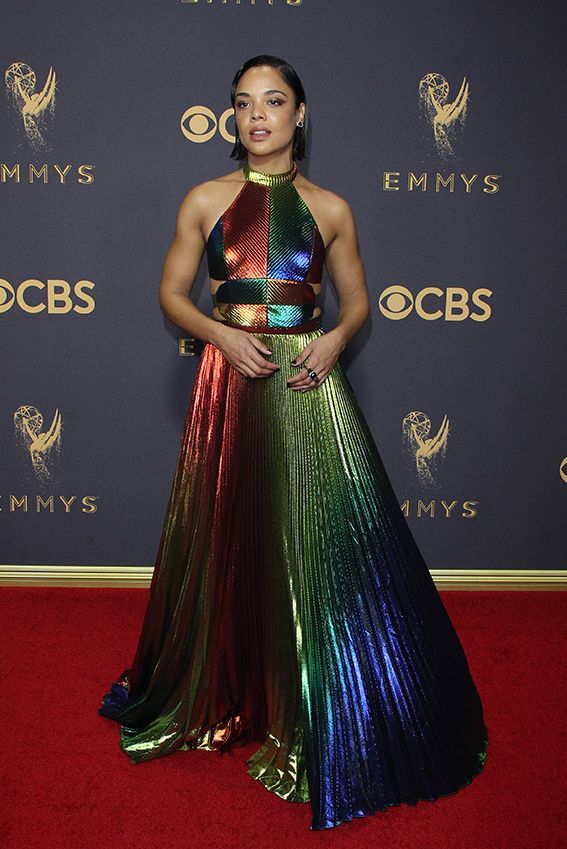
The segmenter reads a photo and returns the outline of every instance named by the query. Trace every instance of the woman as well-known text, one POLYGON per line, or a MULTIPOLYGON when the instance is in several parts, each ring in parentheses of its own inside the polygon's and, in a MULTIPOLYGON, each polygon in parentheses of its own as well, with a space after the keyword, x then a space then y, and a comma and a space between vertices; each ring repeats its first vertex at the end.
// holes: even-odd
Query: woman
POLYGON ((311 830, 324 829, 402 802, 414 803, 458 791, 483 769, 488 739, 482 706, 461 645, 398 504, 371 433, 337 357, 369 316, 369 298, 349 203, 300 176, 296 161, 305 155, 306 96, 296 73, 285 61, 271 56, 256 56, 239 68, 232 89, 237 141, 231 155, 245 160, 243 168, 191 189, 179 208, 175 237, 165 261, 159 300, 164 313, 187 333, 205 342, 190 401, 143 625, 134 661, 104 697, 98 712, 121 723, 121 747, 134 763, 197 747, 219 752, 254 740, 261 744, 247 761, 249 774, 284 800, 312 803, 311 830), (336 328, 324 330, 317 301, 324 262, 338 292, 340 307, 336 328), (188 295, 206 250, 214 308, 210 318, 194 307, 188 295))

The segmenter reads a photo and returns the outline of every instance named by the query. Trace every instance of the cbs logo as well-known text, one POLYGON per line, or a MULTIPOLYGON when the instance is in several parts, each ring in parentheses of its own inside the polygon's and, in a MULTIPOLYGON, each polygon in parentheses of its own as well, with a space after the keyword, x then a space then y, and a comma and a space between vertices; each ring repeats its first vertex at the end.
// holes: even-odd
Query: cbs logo
POLYGON ((93 312, 95 307, 95 299, 84 291, 94 289, 94 283, 87 280, 80 280, 72 287, 66 280, 49 279, 45 282, 35 279, 28 279, 24 281, 15 288, 6 280, 0 278, 0 314, 8 312, 16 303, 23 312, 30 314, 40 313, 46 310, 50 314, 65 314, 73 311, 79 314, 88 314, 93 312))
POLYGON ((468 318, 478 322, 486 321, 491 315, 491 307, 482 299, 491 297, 492 291, 485 288, 478 288, 470 294, 466 289, 459 287, 448 287, 444 289, 432 286, 420 290, 415 296, 402 284, 395 284, 383 290, 379 297, 378 303, 380 310, 385 317, 392 320, 400 320, 405 318, 414 310, 420 318, 429 321, 441 319, 448 321, 462 321, 468 318))
POLYGON ((183 113, 180 124, 182 132, 187 139, 195 143, 204 143, 213 138, 217 130, 225 140, 234 143, 236 138, 227 128, 227 121, 234 116, 234 110, 231 106, 223 112, 218 120, 213 111, 204 105, 195 105, 190 107, 183 113))

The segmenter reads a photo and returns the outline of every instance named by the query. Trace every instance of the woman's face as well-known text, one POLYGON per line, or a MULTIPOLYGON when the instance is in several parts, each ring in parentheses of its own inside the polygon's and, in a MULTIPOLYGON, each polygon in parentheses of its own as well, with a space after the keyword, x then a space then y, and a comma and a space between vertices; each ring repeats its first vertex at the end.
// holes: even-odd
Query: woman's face
POLYGON ((277 154, 291 148, 297 122, 304 119, 305 106, 301 103, 296 111, 295 104, 295 94, 276 68, 269 66, 257 66, 249 69, 244 73, 237 84, 235 96, 235 116, 240 140, 250 154, 261 156, 277 154))

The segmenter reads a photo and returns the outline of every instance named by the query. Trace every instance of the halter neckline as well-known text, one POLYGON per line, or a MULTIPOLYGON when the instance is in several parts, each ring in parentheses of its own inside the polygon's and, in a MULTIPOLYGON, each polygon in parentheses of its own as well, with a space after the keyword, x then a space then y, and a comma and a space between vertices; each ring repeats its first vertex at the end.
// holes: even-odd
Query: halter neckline
POLYGON ((296 175, 298 168, 295 160, 288 171, 279 173, 270 173, 258 171, 251 168, 247 159, 243 166, 244 175, 246 180, 260 184, 265 186, 272 187, 283 185, 292 182, 296 175))

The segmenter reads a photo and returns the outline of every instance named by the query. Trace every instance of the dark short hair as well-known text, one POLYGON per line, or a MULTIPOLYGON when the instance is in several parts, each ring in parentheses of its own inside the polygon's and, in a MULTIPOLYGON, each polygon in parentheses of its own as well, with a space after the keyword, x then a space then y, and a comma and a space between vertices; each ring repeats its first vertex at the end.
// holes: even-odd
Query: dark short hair
MULTIPOLYGON (((266 65, 276 68, 286 82, 292 89, 295 95, 295 108, 297 109, 301 102, 306 103, 306 98, 303 86, 299 77, 295 70, 289 63, 282 59, 274 56, 261 54, 253 57, 244 62, 234 76, 231 89, 231 104, 235 109, 235 96, 238 83, 243 74, 251 67, 262 66, 266 65)), ((306 141, 307 117, 306 111, 303 127, 296 127, 293 140, 292 157, 295 161, 305 159, 306 141)), ((238 160, 245 159, 248 152, 240 140, 237 127, 235 131, 236 141, 229 156, 238 160)))

